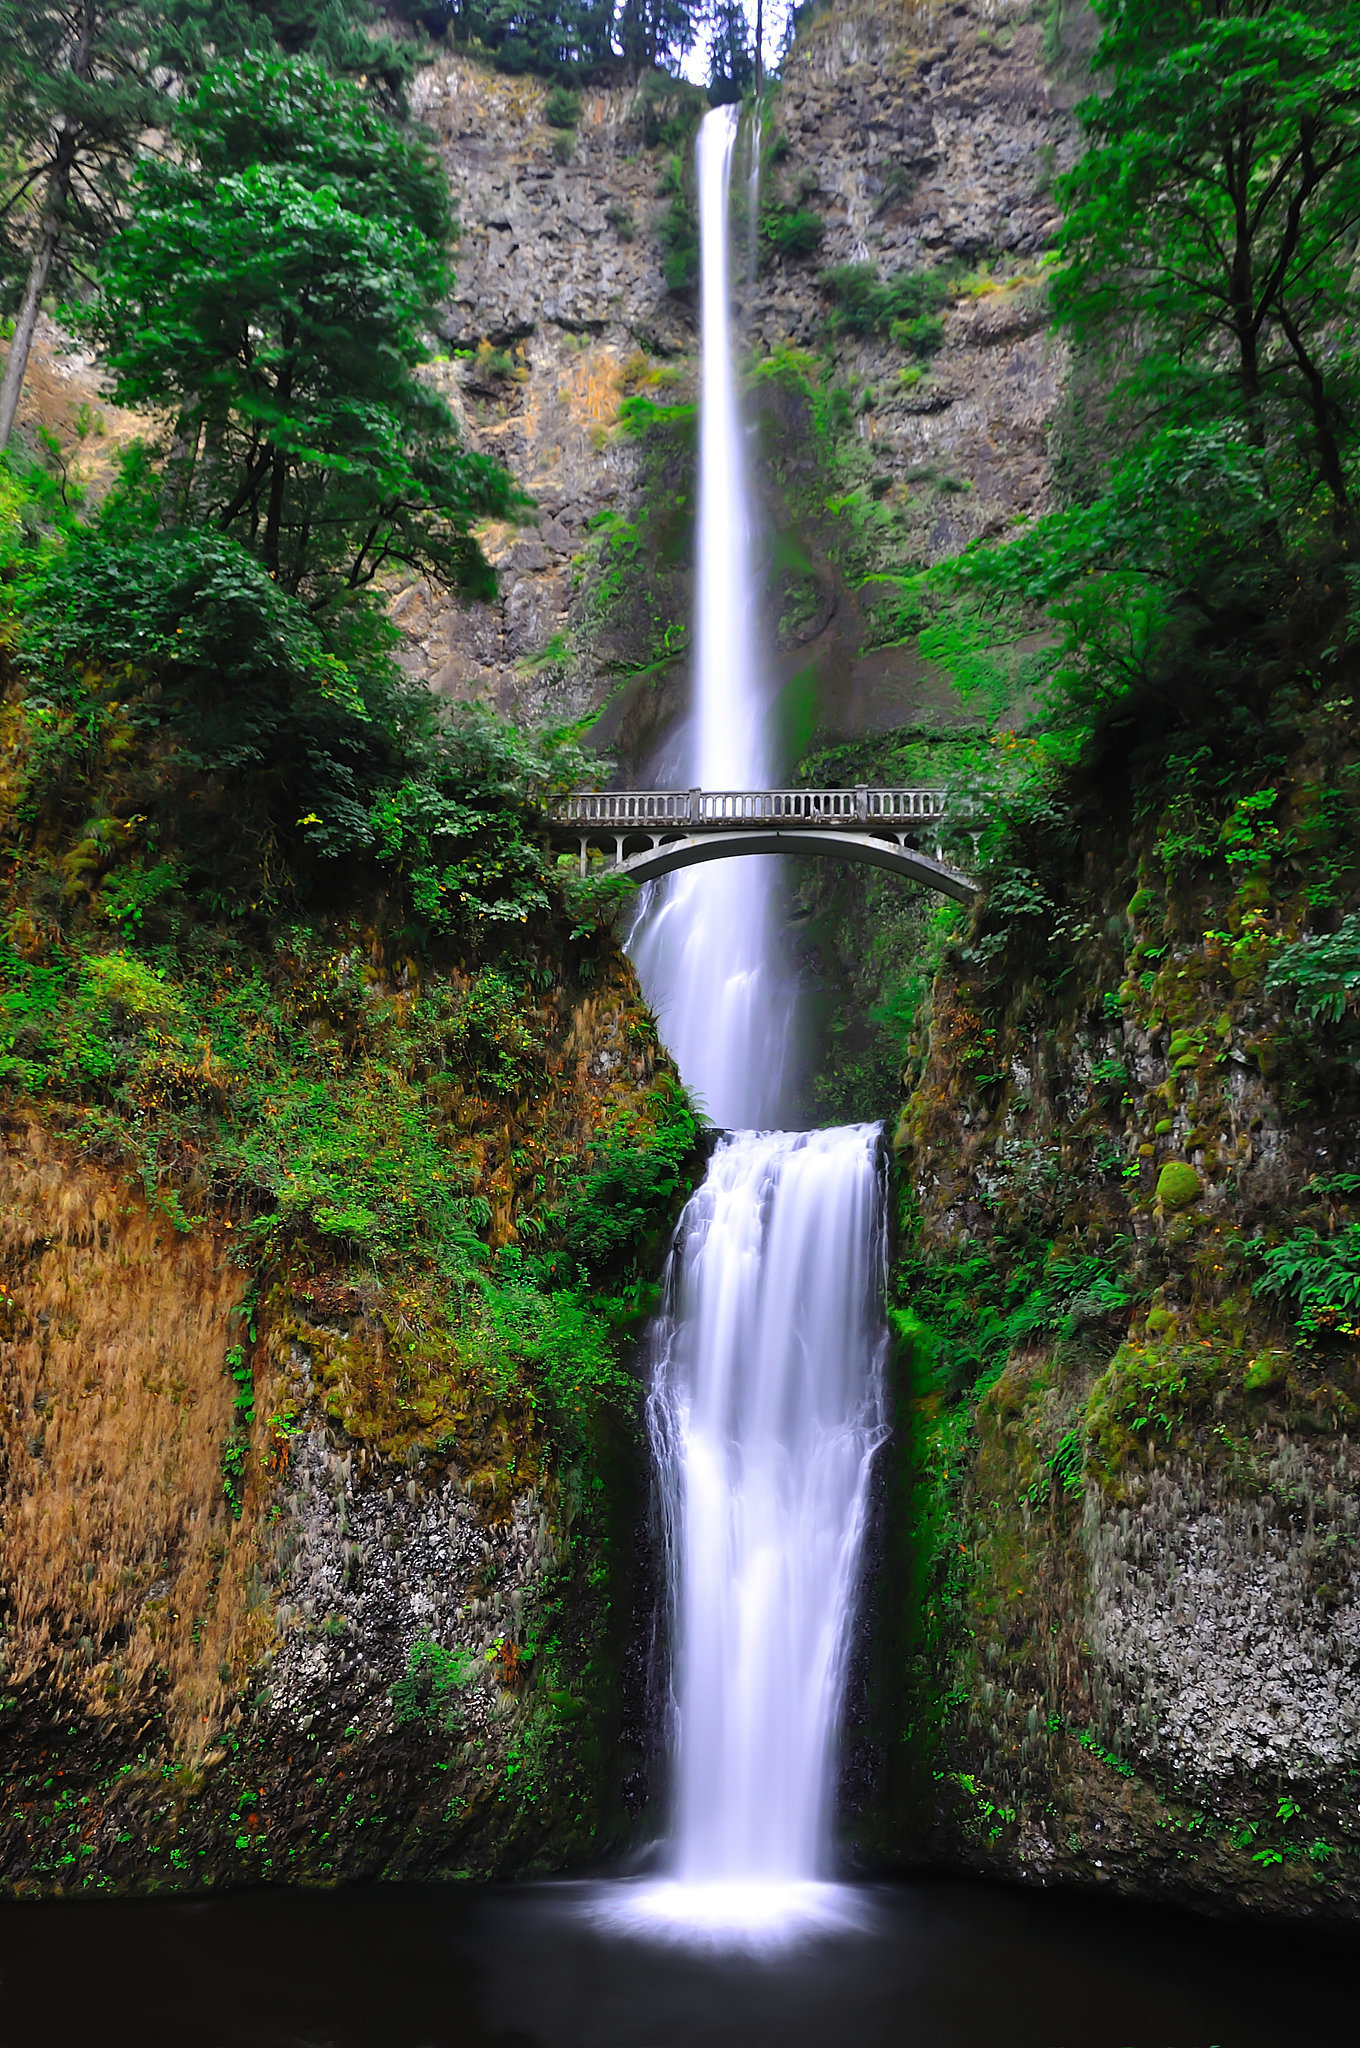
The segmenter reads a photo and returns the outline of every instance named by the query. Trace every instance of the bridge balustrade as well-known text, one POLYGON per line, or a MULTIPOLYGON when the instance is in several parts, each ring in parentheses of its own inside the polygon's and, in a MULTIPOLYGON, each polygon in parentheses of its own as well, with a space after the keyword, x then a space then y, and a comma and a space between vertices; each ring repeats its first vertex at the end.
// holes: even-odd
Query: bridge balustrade
POLYGON ((555 823, 565 826, 606 831, 698 828, 718 829, 796 821, 802 827, 905 823, 940 820, 948 806, 945 788, 891 789, 865 786, 829 789, 739 790, 662 790, 615 792, 574 792, 555 801, 550 810, 555 823))

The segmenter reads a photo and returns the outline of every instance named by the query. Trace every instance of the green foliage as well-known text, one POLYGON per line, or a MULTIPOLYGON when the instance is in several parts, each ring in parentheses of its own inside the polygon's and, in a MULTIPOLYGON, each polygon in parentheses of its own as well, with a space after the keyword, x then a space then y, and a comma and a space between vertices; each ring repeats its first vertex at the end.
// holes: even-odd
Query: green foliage
POLYGON ((523 1088, 544 1048, 524 1018, 522 995, 502 972, 483 968, 463 996, 445 1034, 449 1048, 493 1094, 511 1094, 523 1088))
POLYGON ((487 1323, 500 1367, 524 1373, 561 1449, 579 1458, 584 1452, 594 1425, 605 1413, 631 1427, 636 1425, 641 1390, 639 1380, 618 1361, 618 1323, 626 1319, 627 1306, 573 1289, 541 1285, 503 1256, 499 1283, 485 1287, 487 1323))
POLYGON ((707 95, 687 79, 651 69, 641 77, 632 110, 635 119, 640 121, 644 146, 683 154, 687 151, 694 132, 708 105, 707 95))
POLYGON ((1360 911, 1347 914, 1335 932, 1305 937, 1278 953, 1266 973, 1265 992, 1286 998, 1302 1020, 1312 1025, 1321 1021, 1338 1024, 1360 991, 1360 911))
POLYGON ((694 1150, 698 1138, 693 1118, 684 1104, 677 1104, 657 1141, 645 1148, 617 1139, 606 1139, 592 1154, 590 1169, 558 1207, 553 1223, 568 1261, 573 1261, 583 1281, 617 1279, 637 1257, 637 1245, 654 1239, 666 1226, 686 1179, 681 1170, 694 1150))
POLYGON ((344 859, 385 877, 420 929, 454 935, 522 924, 560 899, 560 883, 541 846, 534 797, 579 778, 580 752, 571 742, 532 739, 477 707, 450 714, 398 671, 385 652, 386 631, 358 608, 339 615, 345 653, 332 652, 317 620, 232 538, 179 532, 116 542, 97 530, 74 533, 64 551, 50 552, 23 588, 20 623, 29 668, 35 740, 27 802, 31 815, 71 785, 92 742, 115 746, 130 763, 142 748, 159 749, 163 776, 182 784, 173 806, 176 865, 157 858, 123 874, 114 885, 107 915, 118 925, 139 924, 151 902, 182 882, 236 908, 277 904, 291 892, 313 893, 344 859), (230 801, 190 799, 189 783, 204 774, 218 779, 230 801))
POLYGON ((1341 0, 1304 10, 1233 0, 1208 12, 1186 1, 1116 0, 1104 13, 1106 32, 1093 61, 1103 89, 1079 110, 1090 147, 1058 189, 1066 210, 1055 306, 1080 337, 1137 335, 1140 357, 1127 388, 1139 405, 1152 392, 1161 421, 1233 423, 1282 494, 1291 469, 1302 470, 1323 485, 1342 524, 1350 518, 1347 467, 1354 429, 1355 362, 1350 314, 1350 248, 1360 220, 1360 72, 1351 7, 1341 0))
POLYGON ((1102 1253, 1046 1253, 1036 1245, 1028 1258, 1016 1255, 997 1263, 982 1250, 949 1260, 932 1259, 911 1248, 902 1254, 894 1271, 894 1291, 903 1306, 890 1311, 893 1326, 918 1354, 918 1383, 956 1398, 972 1389, 980 1392, 995 1382, 1014 1350, 1041 1338, 1069 1344, 1088 1332, 1108 1337, 1124 1329, 1138 1292, 1121 1265, 1128 1241, 1120 1238, 1102 1253))
POLYGON ((948 297, 948 285, 940 273, 899 271, 886 281, 880 281, 875 264, 865 262, 839 266, 822 274, 821 285, 833 303, 831 331, 862 336, 872 333, 889 334, 898 346, 919 357, 928 357, 941 347, 944 323, 938 316, 948 297))
POLYGON ((471 530, 479 518, 511 514, 520 501, 503 470, 463 446, 446 403, 418 375, 446 288, 447 198, 437 161, 376 114, 358 89, 332 80, 317 67, 296 60, 212 73, 175 123, 177 150, 142 162, 128 219, 115 239, 96 302, 76 316, 110 361, 117 403, 176 407, 179 415, 167 489, 177 515, 234 535, 287 590, 306 594, 313 608, 343 602, 396 562, 485 597, 495 585, 471 530))
POLYGON ((710 0, 708 40, 709 74, 709 98, 713 105, 739 103, 753 87, 755 76, 755 61, 753 25, 749 20, 742 0, 710 0))
POLYGON ((393 1723, 398 1727, 433 1723, 451 1733, 458 1728, 463 1719, 460 1695, 479 1670, 476 1657, 467 1649, 446 1650, 431 1638, 420 1638, 409 1649, 406 1673, 390 1687, 388 1696, 393 1709, 393 1723))
POLYGON ((363 83, 394 115, 404 112, 406 91, 418 61, 419 45, 409 40, 397 41, 380 33, 385 12, 371 0, 166 0, 161 10, 172 30, 185 72, 191 76, 209 68, 211 61, 259 60, 280 53, 289 57, 308 56, 332 74, 363 83))
POLYGON ((659 188, 663 195, 669 194, 669 204, 656 220, 655 231, 663 252, 663 273, 668 289, 677 294, 691 291, 699 275, 699 243, 697 214, 681 160, 677 157, 672 159, 659 188))
POLYGON ((493 60, 498 69, 514 74, 529 72, 554 79, 641 74, 642 89, 652 86, 659 101, 682 90, 697 97, 697 89, 670 74, 696 41, 704 15, 695 0, 630 0, 621 8, 609 0, 406 0, 407 8, 431 34, 443 34, 493 60))
POLYGON ((570 936, 574 939, 601 933, 615 934, 620 916, 636 899, 637 886, 631 878, 607 867, 591 869, 583 876, 574 871, 569 856, 559 862, 559 874, 567 908, 573 920, 570 936))
POLYGON ((815 211, 804 207, 792 208, 770 207, 761 215, 760 232, 768 248, 781 258, 803 260, 815 254, 824 237, 825 223, 815 211))
POLYGON ((546 96, 543 108, 544 119, 552 127, 563 130, 576 128, 582 108, 579 95, 561 86, 555 86, 546 96))
POLYGON ((1327 1239, 1310 1229, 1300 1229, 1280 1244, 1269 1248, 1257 1239, 1248 1248, 1260 1258, 1264 1269, 1253 1288, 1260 1298, 1289 1298, 1298 1306, 1300 1330, 1310 1333, 1329 1330, 1350 1338, 1360 1336, 1360 1224, 1351 1223, 1327 1239))
POLYGON ((39 289, 61 289, 98 256, 125 193, 143 132, 165 118, 164 65, 174 48, 162 6, 89 0, 79 9, 77 33, 71 9, 55 0, 0 0, 0 119, 6 144, 0 164, 0 288, 5 306, 13 305, 30 265, 44 263, 39 289))

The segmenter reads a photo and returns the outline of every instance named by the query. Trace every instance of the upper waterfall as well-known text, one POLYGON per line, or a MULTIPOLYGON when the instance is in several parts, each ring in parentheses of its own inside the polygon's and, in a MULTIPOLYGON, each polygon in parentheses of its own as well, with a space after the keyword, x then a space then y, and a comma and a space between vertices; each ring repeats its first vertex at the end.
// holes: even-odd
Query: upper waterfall
MULTIPOLYGON (((701 379, 694 694, 679 770, 688 783, 712 789, 766 788, 775 772, 757 644, 757 586, 752 503, 732 341, 731 183, 739 110, 729 106, 712 110, 701 123, 696 148, 701 245, 701 379)), ((729 1128, 770 1126, 780 1120, 787 1086, 792 977, 782 960, 776 911, 777 865, 764 859, 685 872, 647 890, 632 935, 631 951, 667 1042, 686 1081, 715 1122, 729 1128)))

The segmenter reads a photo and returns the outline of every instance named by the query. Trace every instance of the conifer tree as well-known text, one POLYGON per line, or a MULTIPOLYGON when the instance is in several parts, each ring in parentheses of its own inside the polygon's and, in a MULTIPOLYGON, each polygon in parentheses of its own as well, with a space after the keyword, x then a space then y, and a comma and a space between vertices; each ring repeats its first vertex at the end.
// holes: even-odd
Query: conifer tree
POLYGON ((153 124, 162 100, 151 73, 160 45, 160 27, 152 9, 122 0, 0 0, 0 118, 15 167, 0 203, 5 268, 24 277, 0 393, 0 450, 6 445, 12 428, 43 296, 86 262, 109 234, 142 133, 153 124))

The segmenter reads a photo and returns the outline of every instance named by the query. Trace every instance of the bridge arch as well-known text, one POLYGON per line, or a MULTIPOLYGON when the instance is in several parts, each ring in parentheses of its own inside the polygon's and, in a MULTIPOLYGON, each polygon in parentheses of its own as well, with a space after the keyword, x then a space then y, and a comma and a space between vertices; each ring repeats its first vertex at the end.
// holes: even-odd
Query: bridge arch
POLYGON ((691 865, 749 854, 804 855, 873 864, 959 901, 969 902, 979 891, 972 877, 914 844, 929 831, 936 839, 950 799, 944 788, 885 788, 860 785, 851 788, 720 791, 702 790, 578 791, 558 799, 548 808, 554 838, 578 846, 581 872, 586 874, 592 847, 605 851, 609 869, 644 883, 691 865))
POLYGON ((786 854, 810 856, 874 865, 962 902, 972 902, 979 885, 963 872, 910 846, 864 834, 829 831, 767 830, 749 829, 739 832, 697 834, 655 843, 609 863, 609 871, 626 874, 641 883, 696 864, 754 854, 786 854))

